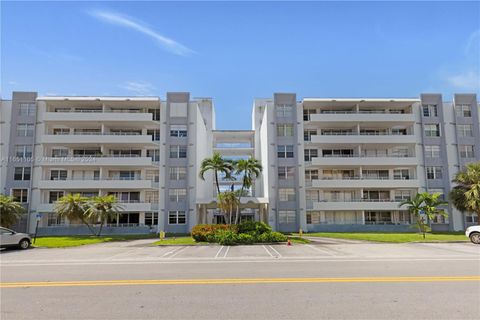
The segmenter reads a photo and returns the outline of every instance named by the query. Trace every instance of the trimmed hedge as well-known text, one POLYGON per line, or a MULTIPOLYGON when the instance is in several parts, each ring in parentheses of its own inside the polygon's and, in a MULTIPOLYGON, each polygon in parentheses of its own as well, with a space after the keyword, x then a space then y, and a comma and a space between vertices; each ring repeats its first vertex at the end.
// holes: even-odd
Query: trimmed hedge
POLYGON ((257 222, 247 221, 238 225, 212 224, 203 224, 195 226, 192 230, 192 238, 199 242, 214 242, 223 245, 247 244, 260 243, 285 242, 288 238, 284 234, 277 232, 273 232, 270 226, 262 222, 257 222))

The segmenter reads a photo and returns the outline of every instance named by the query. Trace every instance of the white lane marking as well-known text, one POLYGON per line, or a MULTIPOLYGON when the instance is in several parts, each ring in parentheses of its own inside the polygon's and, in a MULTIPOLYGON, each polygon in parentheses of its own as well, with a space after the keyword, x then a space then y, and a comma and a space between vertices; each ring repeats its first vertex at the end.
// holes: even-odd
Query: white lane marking
POLYGON ((270 245, 268 247, 274 252, 279 256, 277 257, 282 257, 282 255, 275 249, 270 245))
POLYGON ((223 257, 224 258, 226 258, 228 253, 230 249, 230 246, 227 246, 227 248, 223 257))
POLYGON ((44 266, 64 266, 97 265, 132 265, 155 264, 173 264, 177 263, 182 264, 193 264, 200 263, 204 264, 227 263, 275 263, 279 262, 283 263, 310 262, 371 262, 405 262, 428 261, 436 262, 441 261, 448 261, 452 262, 457 261, 473 261, 478 262, 478 258, 450 259, 416 259, 412 258, 408 259, 333 259, 329 258, 321 259, 311 259, 307 258, 303 259, 299 258, 293 259, 261 259, 237 260, 230 258, 225 260, 221 259, 214 260, 205 257, 204 260, 190 260, 186 258, 168 259, 156 260, 149 260, 141 261, 143 260, 129 261, 106 261, 88 262, 66 263, 43 263, 21 264, 14 264, 2 265, 1 268, 12 267, 21 267, 44 266))
POLYGON ((183 248, 185 247, 178 247, 176 248, 171 251, 169 251, 162 255, 162 257, 166 257, 166 256, 174 253, 182 249, 183 248))
POLYGON ((179 253, 183 251, 189 247, 183 247, 179 250, 178 250, 168 257, 168 259, 171 259, 179 253))
POLYGON ((319 252, 321 252, 330 256, 334 256, 334 254, 330 252, 329 252, 326 250, 321 249, 314 246, 310 245, 307 244, 306 246, 310 248, 319 252))
POLYGON ((225 246, 221 246, 217 253, 216 254, 214 258, 217 259, 220 253, 224 247, 225 246))
POLYGON ((270 257, 274 258, 274 255, 264 246, 266 245, 262 245, 262 246, 265 250, 270 256, 270 257))

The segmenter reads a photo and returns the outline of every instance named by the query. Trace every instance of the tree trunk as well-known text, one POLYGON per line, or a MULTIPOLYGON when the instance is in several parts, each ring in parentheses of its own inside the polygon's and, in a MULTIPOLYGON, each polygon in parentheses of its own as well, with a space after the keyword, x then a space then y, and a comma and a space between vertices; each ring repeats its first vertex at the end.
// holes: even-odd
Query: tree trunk
POLYGON ((242 186, 238 199, 238 203, 237 207, 235 220, 235 224, 238 224, 239 220, 240 212, 240 204, 241 198, 243 194, 244 190, 244 184, 242 180, 242 186))
POLYGON ((95 230, 88 224, 84 218, 81 218, 82 223, 84 223, 88 228, 93 235, 96 236, 95 230))
POLYGON ((98 236, 99 238, 101 235, 102 229, 104 224, 102 219, 102 221, 99 229, 98 236))
POLYGON ((220 193, 219 183, 218 178, 218 174, 217 170, 214 171, 216 184, 217 190, 217 198, 220 193))

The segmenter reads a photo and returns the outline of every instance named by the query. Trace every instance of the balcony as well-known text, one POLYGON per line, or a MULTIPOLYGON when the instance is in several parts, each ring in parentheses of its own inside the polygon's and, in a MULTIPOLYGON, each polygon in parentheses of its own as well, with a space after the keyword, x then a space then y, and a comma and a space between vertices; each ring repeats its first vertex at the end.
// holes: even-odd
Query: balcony
POLYGON ((351 177, 347 178, 340 179, 332 178, 324 178, 311 181, 311 187, 316 188, 419 188, 420 184, 419 180, 415 179, 385 179, 377 178, 355 177, 351 177))
POLYGON ((314 157, 310 163, 311 165, 320 166, 349 166, 370 165, 383 166, 387 165, 392 166, 415 166, 419 164, 417 158, 413 156, 404 156, 388 155, 384 156, 370 157, 355 155, 345 155, 341 156, 333 155, 335 156, 314 157))
POLYGON ((73 144, 99 144, 103 143, 108 144, 150 144, 154 145, 158 144, 154 141, 152 141, 152 135, 127 134, 107 133, 101 133, 97 134, 81 134, 47 135, 43 135, 41 138, 41 143, 50 144, 60 144, 64 145, 73 144))
POLYGON ((344 211, 349 210, 398 210, 401 208, 399 206, 402 201, 398 200, 392 200, 388 199, 384 200, 378 199, 354 199, 350 200, 335 200, 321 201, 323 200, 313 202, 313 210, 340 210, 344 211))
MULTIPOLYGON (((158 206, 156 203, 138 202, 119 202, 120 210, 118 211, 131 212, 146 212, 158 210, 158 206)), ((36 210, 39 212, 44 212, 42 213, 50 212, 54 212, 54 204, 46 203, 40 203, 42 204, 38 204, 36 210)))
POLYGON ((144 167, 152 166, 154 163, 150 157, 125 157, 103 156, 91 157, 87 156, 83 157, 44 157, 35 162, 37 164, 43 166, 121 166, 144 167))
POLYGON ((63 190, 74 189, 78 190, 89 189, 154 189, 156 184, 151 180, 132 180, 114 179, 92 180, 82 180, 68 179, 66 180, 43 180, 39 181, 38 187, 41 189, 59 189, 63 190))
POLYGON ((313 122, 415 122, 415 115, 412 113, 403 113, 380 111, 361 111, 357 112, 353 111, 323 111, 323 113, 315 114, 310 114, 310 121, 313 122))
POLYGON ((333 134, 311 135, 311 143, 332 144, 358 144, 369 143, 392 144, 416 144, 416 135, 404 135, 384 134, 372 135, 351 133, 352 134, 333 134))
POLYGON ((131 125, 136 123, 139 124, 149 124, 153 122, 153 113, 133 112, 103 112, 100 110, 97 112, 82 112, 78 111, 72 112, 45 112, 43 117, 43 121, 48 122, 83 122, 81 121, 90 122, 94 121, 97 122, 111 122, 115 123, 122 122, 127 122, 131 125))

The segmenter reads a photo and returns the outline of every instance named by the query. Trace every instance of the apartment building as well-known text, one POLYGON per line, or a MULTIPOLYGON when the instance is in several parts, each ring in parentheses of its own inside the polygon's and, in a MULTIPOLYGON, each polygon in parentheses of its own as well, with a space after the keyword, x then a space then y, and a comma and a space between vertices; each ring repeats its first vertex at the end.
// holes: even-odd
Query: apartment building
MULTIPOLYGON (((0 110, 1 160, 0 180, 2 193, 12 195, 25 205, 28 213, 18 224, 17 229, 33 232, 38 219, 40 234, 63 234, 88 233, 85 227, 57 216, 53 210, 55 201, 67 193, 79 193, 87 197, 110 194, 116 196, 121 206, 121 213, 107 222, 105 233, 144 233, 161 231, 185 233, 198 223, 224 223, 215 201, 217 192, 212 173, 207 173, 203 181, 199 176, 200 162, 217 151, 225 158, 235 160, 253 156, 263 164, 263 171, 241 202, 242 219, 265 221, 278 231, 295 231, 301 229, 308 231, 411 231, 412 216, 398 204, 421 191, 448 193, 454 174, 468 163, 480 160, 480 128, 479 105, 475 94, 455 94, 452 102, 444 102, 440 94, 423 94, 418 98, 385 99, 305 98, 299 101, 294 93, 275 93, 272 98, 254 100, 252 115, 252 130, 216 130, 214 105, 211 98, 191 98, 189 93, 167 93, 165 100, 155 97, 39 97, 33 92, 14 92, 11 101, 2 101, 0 110)), ((477 221, 475 216, 459 212, 450 205, 444 209, 450 214, 448 218, 439 217, 431 222, 434 230, 461 230, 477 221)), ((240 189, 241 178, 231 179, 220 176, 220 191, 240 189)))

